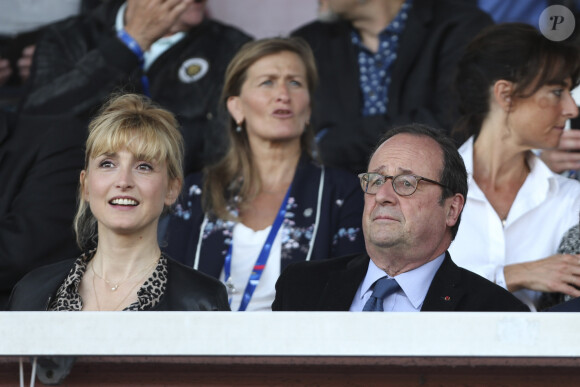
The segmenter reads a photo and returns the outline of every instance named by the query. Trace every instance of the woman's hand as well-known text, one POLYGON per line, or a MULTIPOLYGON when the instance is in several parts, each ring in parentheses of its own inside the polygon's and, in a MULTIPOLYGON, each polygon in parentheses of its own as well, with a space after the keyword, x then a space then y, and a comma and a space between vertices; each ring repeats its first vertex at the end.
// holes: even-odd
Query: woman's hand
POLYGON ((580 169, 580 130, 575 129, 573 130, 564 130, 560 139, 558 147, 555 149, 543 150, 540 157, 548 166, 551 170, 557 173, 560 173, 566 170, 573 170, 580 169))
POLYGON ((513 291, 524 289, 528 289, 545 292, 557 292, 567 294, 574 297, 580 297, 580 279, 580 256, 571 254, 556 254, 546 258, 535 261, 505 266, 504 270, 504 274, 508 290, 513 291))
POLYGON ((128 0, 125 21, 125 29, 129 35, 135 39, 143 51, 147 51, 154 42, 160 38, 170 33, 171 29, 178 21, 182 14, 192 2, 194 0, 128 0))

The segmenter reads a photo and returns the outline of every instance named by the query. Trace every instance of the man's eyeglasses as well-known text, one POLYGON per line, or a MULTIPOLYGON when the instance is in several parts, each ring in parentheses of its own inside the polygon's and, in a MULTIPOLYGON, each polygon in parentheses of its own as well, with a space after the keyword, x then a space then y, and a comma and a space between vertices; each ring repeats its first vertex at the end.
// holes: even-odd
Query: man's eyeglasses
POLYGON ((370 172, 368 173, 362 173, 358 175, 362 188, 365 193, 373 195, 376 194, 386 181, 390 178, 392 179, 392 187, 397 194, 401 196, 410 196, 416 191, 419 181, 423 180, 424 181, 442 186, 442 187, 447 188, 446 186, 436 181, 416 175, 410 174, 403 174, 395 176, 387 176, 376 173, 370 172))

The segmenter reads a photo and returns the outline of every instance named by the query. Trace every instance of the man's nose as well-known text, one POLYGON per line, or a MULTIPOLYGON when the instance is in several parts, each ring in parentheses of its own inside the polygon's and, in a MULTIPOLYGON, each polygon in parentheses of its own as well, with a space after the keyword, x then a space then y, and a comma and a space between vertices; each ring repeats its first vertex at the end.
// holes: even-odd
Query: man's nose
POLYGON ((398 195, 394 190, 392 182, 392 178, 387 178, 383 185, 379 189, 375 195, 375 200, 379 203, 384 204, 393 203, 398 200, 398 195))

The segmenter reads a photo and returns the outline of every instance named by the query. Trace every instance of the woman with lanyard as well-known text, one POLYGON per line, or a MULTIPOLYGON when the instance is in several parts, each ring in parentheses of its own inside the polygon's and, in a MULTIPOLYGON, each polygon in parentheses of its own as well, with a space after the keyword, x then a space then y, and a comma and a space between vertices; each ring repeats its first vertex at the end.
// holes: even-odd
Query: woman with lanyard
POLYGON ((273 38, 247 43, 234 57, 227 68, 222 100, 230 115, 228 131, 229 149, 225 158, 202 173, 188 176, 180 200, 171 216, 165 237, 166 251, 177 260, 222 280, 227 286, 232 310, 270 310, 275 294, 275 283, 281 271, 292 262, 329 258, 364 251, 361 227, 363 200, 356 177, 346 172, 322 166, 313 154, 313 134, 309 126, 312 96, 317 80, 314 58, 308 45, 298 38, 273 38))

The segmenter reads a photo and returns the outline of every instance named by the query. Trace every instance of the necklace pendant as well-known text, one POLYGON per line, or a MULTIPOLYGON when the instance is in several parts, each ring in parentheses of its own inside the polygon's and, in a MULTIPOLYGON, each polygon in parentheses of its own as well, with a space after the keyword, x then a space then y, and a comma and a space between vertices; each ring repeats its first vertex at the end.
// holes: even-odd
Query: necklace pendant
POLYGON ((120 284, 115 284, 115 285, 111 287, 111 291, 116 291, 118 289, 119 285, 120 284))
POLYGON ((237 293, 237 291, 235 287, 231 278, 232 277, 229 277, 225 284, 226 286, 228 295, 230 295, 230 296, 237 293))

